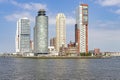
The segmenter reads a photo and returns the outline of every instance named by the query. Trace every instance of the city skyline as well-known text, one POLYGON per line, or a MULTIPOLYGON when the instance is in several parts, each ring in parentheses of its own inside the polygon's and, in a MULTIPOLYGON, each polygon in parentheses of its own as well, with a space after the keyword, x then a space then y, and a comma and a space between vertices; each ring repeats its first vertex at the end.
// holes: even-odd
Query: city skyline
MULTIPOLYGON (((35 24, 35 20, 36 12, 37 11, 41 8, 43 8, 47 10, 47 14, 50 18, 49 23, 49 39, 55 36, 55 16, 60 12, 64 13, 66 15, 67 19, 66 21, 67 27, 66 32, 67 30, 67 44, 70 40, 74 41, 74 34, 75 14, 76 7, 80 5, 78 4, 82 1, 84 3, 89 5, 89 27, 89 50, 96 48, 100 48, 102 52, 103 51, 120 51, 119 47, 120 47, 119 41, 120 39, 117 35, 120 33, 120 27, 119 29, 120 22, 119 24, 120 16, 120 12, 119 8, 120 1, 116 0, 113 1, 116 3, 109 3, 113 0, 110 0, 108 3, 107 0, 101 0, 97 1, 91 0, 90 1, 84 0, 75 0, 77 1, 71 0, 62 1, 58 0, 58 1, 53 0, 53 3, 48 0, 42 1, 20 1, 20 2, 13 0, 10 1, 6 0, 0 0, 0 7, 2 8, 0 13, 1 19, 0 18, 1 29, 0 33, 1 31, 0 38, 1 36, 0 44, 3 46, 0 46, 0 52, 14 52, 15 50, 15 42, 14 38, 16 31, 16 22, 18 19, 19 18, 23 17, 27 17, 31 19, 31 32, 33 32, 33 30, 32 30, 35 24), (68 6, 66 6, 66 5, 68 1, 70 2, 68 6), (64 6, 61 6, 62 5, 64 6)), ((31 36, 31 39, 33 39, 33 36, 31 36)))

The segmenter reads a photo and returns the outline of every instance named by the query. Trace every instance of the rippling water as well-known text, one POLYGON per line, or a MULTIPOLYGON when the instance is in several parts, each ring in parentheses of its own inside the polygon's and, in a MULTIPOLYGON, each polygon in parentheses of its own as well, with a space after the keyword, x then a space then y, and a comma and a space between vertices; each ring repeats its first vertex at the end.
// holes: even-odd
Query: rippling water
POLYGON ((109 59, 62 59, 34 59, 16 58, 6 58, 0 57, 0 80, 120 80, 120 57, 109 59))

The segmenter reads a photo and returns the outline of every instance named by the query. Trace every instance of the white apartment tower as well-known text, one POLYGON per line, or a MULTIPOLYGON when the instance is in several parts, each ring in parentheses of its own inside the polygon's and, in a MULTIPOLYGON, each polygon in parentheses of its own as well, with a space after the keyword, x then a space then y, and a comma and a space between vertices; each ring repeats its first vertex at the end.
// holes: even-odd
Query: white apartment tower
POLYGON ((30 52, 30 20, 29 19, 25 17, 26 18, 22 18, 17 21, 17 24, 16 35, 15 41, 16 45, 16 52, 21 53, 30 52))
POLYGON ((56 17, 56 50, 59 52, 60 47, 65 46, 66 46, 66 18, 64 14, 63 13, 59 13, 56 17))
POLYGON ((76 17, 76 25, 78 28, 80 32, 79 33, 80 38, 79 36, 79 43, 78 41, 79 45, 78 43, 79 47, 79 52, 81 53, 85 53, 83 52, 88 53, 88 5, 86 4, 80 4, 78 8, 77 9, 76 14, 77 12, 76 17))

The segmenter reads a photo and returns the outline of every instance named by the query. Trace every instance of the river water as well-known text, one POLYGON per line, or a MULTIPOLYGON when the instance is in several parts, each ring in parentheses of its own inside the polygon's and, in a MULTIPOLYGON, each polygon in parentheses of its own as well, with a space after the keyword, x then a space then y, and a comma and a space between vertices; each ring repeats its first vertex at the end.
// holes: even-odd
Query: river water
POLYGON ((113 58, 109 59, 35 59, 17 58, 8 58, 0 57, 0 80, 120 80, 120 57, 113 58))

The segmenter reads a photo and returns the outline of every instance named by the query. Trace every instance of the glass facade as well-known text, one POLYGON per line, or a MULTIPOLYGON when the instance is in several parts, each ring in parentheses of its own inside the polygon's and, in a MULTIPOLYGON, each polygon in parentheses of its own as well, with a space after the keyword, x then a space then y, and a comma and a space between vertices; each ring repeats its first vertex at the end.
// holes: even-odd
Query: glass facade
POLYGON ((20 48, 22 52, 29 52, 30 50, 30 39, 29 35, 22 34, 20 37, 20 48))
POLYGON ((30 52, 30 22, 28 18, 23 18, 19 19, 19 21, 17 23, 17 30, 18 28, 17 33, 18 37, 17 38, 17 42, 16 43, 18 44, 17 47, 19 51, 19 52, 23 53, 28 52, 30 52), (19 40, 19 41, 18 42, 18 40, 19 40))
POLYGON ((34 48, 34 52, 37 53, 41 53, 39 54, 43 53, 41 54, 48 53, 48 17, 46 16, 44 15, 46 14, 42 15, 43 14, 39 15, 36 17, 36 24, 34 28, 34 45, 35 43, 34 48))
POLYGON ((82 6, 83 18, 83 24, 86 24, 84 25, 88 24, 88 6, 82 6))
POLYGON ((21 29, 21 34, 30 34, 30 26, 29 28, 30 24, 29 26, 29 20, 24 21, 26 20, 22 20, 21 23, 22 23, 21 26, 22 26, 21 29))

